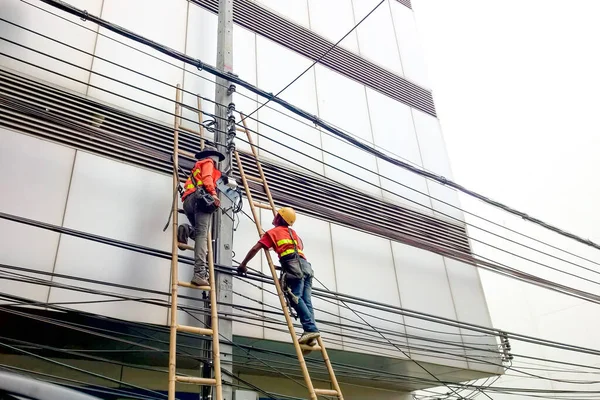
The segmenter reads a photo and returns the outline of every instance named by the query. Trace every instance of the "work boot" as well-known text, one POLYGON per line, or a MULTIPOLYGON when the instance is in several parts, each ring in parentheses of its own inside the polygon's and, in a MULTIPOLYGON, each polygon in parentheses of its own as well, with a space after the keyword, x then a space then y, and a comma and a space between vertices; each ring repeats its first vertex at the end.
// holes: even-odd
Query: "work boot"
POLYGON ((179 226, 178 225, 177 235, 177 239, 179 243, 187 244, 189 239, 192 228, 191 225, 187 224, 183 224, 179 226))
POLYGON ((194 274, 194 275, 191 281, 191 284, 197 286, 209 286, 210 284, 208 280, 208 278, 204 278, 198 274, 194 274))
POLYGON ((300 337, 299 342, 301 344, 307 344, 312 341, 318 339, 316 338, 320 337, 320 332, 303 332, 302 336, 300 337))

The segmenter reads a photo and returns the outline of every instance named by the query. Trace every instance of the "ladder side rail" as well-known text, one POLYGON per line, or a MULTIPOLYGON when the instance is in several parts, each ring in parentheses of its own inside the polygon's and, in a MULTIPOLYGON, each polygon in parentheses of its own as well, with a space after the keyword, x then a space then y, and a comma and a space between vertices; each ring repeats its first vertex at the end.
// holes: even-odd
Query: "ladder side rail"
MULTIPOLYGON (((208 243, 207 250, 209 273, 211 311, 212 344, 213 362, 214 377, 215 381, 216 400, 223 400, 222 381, 221 375, 220 354, 220 347, 218 325, 219 326, 216 293, 216 284, 215 286, 216 277, 214 267, 214 259, 212 243, 212 231, 209 226, 207 238, 208 243)), ((200 144, 200 149, 203 150, 205 145, 203 120, 201 98, 197 94, 198 118, 199 122, 200 144)))
POLYGON ((323 342, 322 337, 318 337, 317 339, 322 355, 322 357, 327 368, 330 379, 335 391, 337 392, 338 399, 343 400, 343 395, 335 374, 329 357, 323 342))
POLYGON ((215 274, 212 241, 212 234, 210 228, 209 229, 207 238, 208 242, 208 262, 210 278, 210 288, 211 316, 212 340, 213 366, 215 382, 216 400, 223 400, 221 371, 220 356, 220 347, 218 325, 219 325, 217 309, 217 304, 215 282, 216 278, 215 274))
POLYGON ((176 91, 173 156, 173 186, 174 200, 172 203, 173 210, 172 219, 172 248, 171 271, 171 294, 170 327, 169 359, 168 378, 168 400, 175 400, 176 373, 176 351, 177 329, 177 303, 178 281, 178 243, 177 239, 178 217, 178 202, 176 201, 177 189, 179 184, 178 167, 179 128, 181 121, 179 115, 181 111, 181 87, 178 83, 176 91))
MULTIPOLYGON (((271 256, 268 249, 264 250, 274 282, 280 303, 293 343, 302 372, 311 400, 317 400, 317 396, 314 389, 302 351, 297 338, 293 323, 287 309, 287 304, 284 297, 271 256)), ((236 150, 235 156, 239 171, 255 222, 259 236, 261 236, 263 233, 259 217, 253 203, 252 195, 250 190, 238 152, 236 150)))
POLYGON ((270 205, 272 208, 273 215, 276 216, 276 209, 270 191, 262 166, 258 158, 258 153, 250 132, 247 126, 246 117, 240 112, 240 116, 243 124, 246 135, 256 162, 257 169, 259 173, 260 178, 262 179, 262 183, 270 205))

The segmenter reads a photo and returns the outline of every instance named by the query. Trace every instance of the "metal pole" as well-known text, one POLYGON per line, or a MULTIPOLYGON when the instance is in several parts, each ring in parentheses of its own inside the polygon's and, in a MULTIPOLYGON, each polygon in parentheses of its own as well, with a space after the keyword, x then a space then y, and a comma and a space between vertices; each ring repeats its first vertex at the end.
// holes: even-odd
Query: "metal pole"
MULTIPOLYGON (((218 129, 215 133, 215 142, 217 149, 226 155, 226 159, 218 166, 222 172, 230 173, 232 166, 232 152, 234 144, 235 130, 234 108, 232 97, 235 88, 227 79, 217 78, 215 98, 216 102, 215 109, 218 129), (219 104, 228 105, 228 107, 219 106, 219 104)), ((219 0, 217 51, 216 65, 219 70, 227 74, 231 74, 233 70, 233 0, 219 0)), ((231 205, 229 199, 221 193, 220 197, 221 209, 214 214, 213 229, 215 263, 226 266, 232 266, 233 220, 233 212, 229 211, 230 216, 223 216, 221 210, 229 209, 231 205)), ((219 317, 218 330, 222 340, 220 348, 222 362, 221 367, 229 372, 222 375, 223 383, 222 390, 223 400, 233 400, 232 387, 226 383, 232 383, 231 374, 233 370, 231 355, 233 353, 232 346, 224 342, 232 340, 232 322, 219 317)), ((232 277, 224 274, 216 274, 217 302, 224 304, 232 304, 232 277)), ((219 305, 219 313, 230 314, 232 310, 230 306, 219 305)))

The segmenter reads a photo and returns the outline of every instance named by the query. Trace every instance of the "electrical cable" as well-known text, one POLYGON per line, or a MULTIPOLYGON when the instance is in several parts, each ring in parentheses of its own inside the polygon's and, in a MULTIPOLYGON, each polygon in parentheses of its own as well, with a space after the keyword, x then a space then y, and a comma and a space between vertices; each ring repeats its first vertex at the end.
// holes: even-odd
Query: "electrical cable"
MULTIPOLYGON (((429 375, 443 385, 448 387, 449 390, 456 393, 454 389, 447 385, 439 379, 436 375, 431 372, 419 362, 413 359, 408 353, 403 350, 397 345, 390 340, 382 333, 374 328, 367 320, 363 318, 352 309, 349 307, 347 308, 356 314, 359 318, 373 330, 380 334, 383 338, 389 342, 389 344, 396 348, 400 352, 409 360, 415 363, 418 367, 422 369, 429 375)), ((325 288, 326 291, 328 288, 314 276, 315 280, 325 288)), ((268 249, 264 251, 269 251, 268 249)), ((488 398, 492 398, 488 396, 488 398)))
MULTIPOLYGON (((87 358, 109 363, 117 365, 125 366, 138 369, 147 370, 155 372, 161 372, 167 374, 168 372, 167 370, 163 370, 141 366, 137 364, 131 364, 119 362, 115 360, 107 359, 103 359, 96 357, 92 357, 87 354, 87 358)), ((268 394, 271 399, 276 400, 267 392, 254 385, 253 385, 238 377, 232 376, 234 378, 252 388, 264 394, 268 394)), ((29 343, 34 345, 43 347, 50 348, 54 351, 70 353, 71 354, 79 354, 81 353, 70 350, 59 349, 54 347, 48 346, 42 346, 37 344, 29 343)), ((59 377, 54 378, 80 383, 87 384, 86 382, 76 381, 67 378, 59 377)), ((28 371, 16 367, 4 365, 0 364, 0 366, 24 371, 28 371)), ((138 397, 140 396, 132 398, 144 399, 148 399, 151 397, 138 397)), ((228 374, 228 371, 224 370, 223 373, 228 374)), ((39 373, 40 374, 48 376, 47 374, 39 373)), ((182 374, 180 375, 187 376, 186 374, 182 374)), ((8 339, 14 341, 16 339, 8 339)), ((32 372, 37 374, 37 372, 31 371, 32 372)), ((228 384, 226 381, 224 384, 228 384)))
MULTIPOLYGON (((25 0, 20 1, 38 10, 48 14, 93 33, 126 47, 139 53, 145 55, 165 64, 169 65, 184 72, 226 89, 229 87, 195 72, 192 70, 188 70, 180 65, 176 64, 123 42, 101 32, 87 27, 51 11, 32 4, 25 0)), ((318 128, 308 123, 301 119, 270 106, 266 105, 265 107, 277 113, 302 124, 314 130, 327 135, 332 138, 345 143, 342 139, 326 131, 322 131, 318 128)), ((390 154, 411 163, 411 161, 399 155, 374 144, 375 147, 381 150, 385 150, 390 154)), ((358 139, 362 138, 332 123, 329 123, 333 126, 358 139)), ((256 98, 249 96, 242 92, 236 91, 237 94, 256 103, 256 98)), ((418 166, 415 162, 411 164, 418 166)), ((216 104, 214 101, 207 99, 208 100, 216 104)), ((191 93, 195 96, 198 94, 191 93)), ((82 52, 84 50, 77 49, 82 52)))
POLYGON ((162 398, 166 398, 167 396, 159 392, 136 385, 125 382, 103 375, 96 373, 77 367, 41 356, 35 354, 25 350, 0 342, 0 346, 24 354, 35 357, 48 362, 52 364, 56 365, 92 376, 115 383, 121 384, 140 390, 152 393, 157 395, 162 398))
MULTIPOLYGON (((113 293, 99 292, 100 296, 101 295, 107 296, 106 295, 121 297, 121 295, 118 295, 113 293)), ((41 282, 33 281, 33 283, 38 284, 44 284, 48 285, 48 283, 52 286, 56 286, 57 285, 52 285, 52 282, 40 283, 41 282)), ((192 308, 181 306, 179 308, 187 312, 192 308)), ((56 305, 56 303, 39 303, 39 305, 44 305, 48 306, 52 305, 56 305)), ((71 290, 79 290, 79 288, 77 287, 66 287, 66 289, 71 290)), ((357 330, 355 329, 357 328, 353 327, 344 326, 344 329, 357 330)), ((166 308, 170 305, 166 303, 162 305, 162 306, 166 308)), ((280 324, 280 321, 270 319, 273 321, 278 324, 280 324)), ((486 351, 485 349, 473 348, 473 349, 477 350, 486 351)), ((264 321, 268 320, 264 317, 258 320, 264 321)), ((239 319, 231 318, 232 320, 240 322, 240 320, 239 319)), ((82 302, 72 302, 75 303, 87 303, 84 301, 80 301, 82 302)), ((132 299, 132 301, 141 301, 137 299, 136 299, 132 299)), ((240 309, 240 307, 235 307, 234 305, 234 308, 236 308, 240 309)), ((439 347, 435 347, 435 349, 440 349, 439 347)), ((193 310, 197 312, 200 311, 198 310, 193 310)), ((325 324, 327 324, 326 320, 325 322, 324 320, 325 324)), ((332 332, 332 334, 337 334, 333 332, 332 332)), ((494 352, 495 355, 498 352, 494 352)), ((0 296, 4 297, 5 296, 1 295, 0 296)), ((61 286, 61 288, 65 288, 63 287, 61 286)), ((232 315, 234 314, 230 314, 228 315, 232 315)), ((343 335, 341 336, 345 336, 347 335, 343 335)), ((347 336, 350 337, 352 336, 347 336)), ((416 338, 418 337, 413 337, 416 338)))
MULTIPOLYGON (((31 6, 39 10, 52 15, 65 21, 92 32, 141 53, 167 64, 182 70, 195 76, 226 88, 227 86, 214 81, 178 65, 170 62, 140 49, 134 47, 102 33, 84 26, 77 23, 50 11, 29 3, 24 0, 20 1, 31 6)), ((456 208, 467 214, 471 215, 505 229, 511 232, 546 245, 552 248, 566 253, 570 255, 595 264, 600 266, 600 263, 578 255, 532 237, 512 229, 499 224, 495 222, 467 211, 448 203, 449 206, 456 208)), ((301 120, 274 108, 267 106, 269 108, 289 118, 291 118, 321 132, 323 132, 313 126, 301 120)), ((254 101, 256 100, 240 92, 237 93, 254 101)), ((325 133, 339 140, 343 140, 325 131, 325 133)), ((402 158, 396 154, 390 153, 393 155, 402 158)), ((341 128, 331 124, 340 130, 341 128)), ((570 263, 569 261, 561 259, 563 261, 570 263)), ((538 248, 532 250, 540 251, 538 248)), ((345 131, 346 133, 350 134, 349 132, 345 131)), ((438 200, 444 203, 444 201, 438 200)), ((511 241, 510 239, 505 239, 511 241)), ((545 253, 543 254, 550 255, 545 253)))
MULTIPOLYGON (((0 18, 0 21, 7 23, 37 35, 61 44, 67 47, 78 51, 124 69, 176 89, 176 86, 119 64, 107 59, 79 49, 50 37, 33 31, 16 23, 0 18)), ((600 274, 600 272, 583 266, 559 257, 531 247, 517 241, 513 240, 472 224, 466 224, 472 227, 528 249, 536 251, 548 256, 584 269, 594 273, 600 274)), ((346 159, 292 135, 257 119, 251 118, 257 122, 297 140, 304 144, 308 145, 358 167, 365 168, 359 164, 346 159)), ((395 180, 371 170, 365 169, 367 171, 391 182, 402 186, 437 201, 465 212, 460 208, 415 189, 395 180)), ((548 266, 526 257, 510 252, 467 235, 466 237, 482 244, 507 253, 533 263, 547 267, 548 266)), ((304 156, 310 157, 306 154, 272 139, 269 137, 254 130, 250 129, 248 130, 271 141, 295 151, 304 156)), ((383 188, 373 183, 369 183, 373 186, 410 202, 420 205, 420 203, 383 188)), ((13 44, 52 58, 62 61, 45 53, 6 39, 3 39, 13 44)), ((589 280, 556 268, 549 267, 557 272, 562 273, 597 284, 600 284, 599 282, 589 280)), ((461 223, 465 222, 447 213, 436 211, 449 218, 461 223)), ((203 112, 195 107, 187 107, 192 111, 199 112, 203 112)), ((201 99, 217 104, 213 100, 200 96, 201 99)), ((311 157, 312 159, 331 167, 322 161, 311 157)), ((174 99, 169 99, 163 96, 158 97, 174 102, 174 99)), ((87 69, 79 67, 90 73, 94 73, 91 69, 87 69)), ((182 92, 192 94, 194 93, 184 90, 182 92)), ((106 78, 113 80, 114 79, 103 75, 106 78)), ((117 82, 122 83, 122 81, 114 80, 117 82)), ((428 209, 434 211, 432 207, 428 209)))
MULTIPOLYGON (((80 384, 79 386, 73 385, 68 385, 68 386, 77 388, 82 389, 81 385, 86 385, 85 390, 95 390, 89 387, 89 382, 80 381, 69 378, 52 375, 41 372, 30 370, 9 365, 5 364, 0 364, 0 368, 14 370, 18 371, 42 376, 51 378, 57 380, 80 384)), ((131 397, 132 395, 126 391, 114 388, 110 388, 112 392, 100 392, 102 393, 120 395, 126 398, 131 398, 143 400, 150 399, 157 399, 157 397, 144 396, 138 395, 131 397)), ((122 364, 112 360, 108 360, 107 362, 117 365, 122 364)), ((136 368, 138 366, 126 365, 132 368, 136 368)), ((163 372, 161 371, 152 370, 155 372, 163 372)))
POLYGON ((386 1, 382 0, 345 34, 334 44, 331 46, 308 67, 272 97, 269 97, 266 102, 262 103, 259 107, 244 117, 242 118, 242 122, 247 118, 253 115, 261 109, 266 105, 272 100, 276 98, 284 91, 297 81, 307 72, 311 69, 318 63, 328 54, 335 48, 348 36, 355 30, 374 12, 386 1))
MULTIPOLYGON (((38 303, 41 305, 42 305, 42 303, 38 303)), ((278 323, 279 323, 279 321, 275 321, 278 323)), ((26 304, 30 304, 32 303, 28 303, 26 304)), ((180 308, 185 309, 183 307, 180 308)), ((183 310, 186 311, 188 310, 183 310)), ((166 304, 165 306, 167 306, 166 304)))
MULTIPOLYGON (((498 335, 505 333, 511 339, 552 346, 568 350, 576 350, 592 354, 600 355, 599 351, 584 348, 577 346, 565 346, 560 343, 532 337, 511 332, 507 332, 474 324, 452 320, 447 318, 432 315, 377 302, 335 292, 327 292, 315 287, 314 291, 315 295, 351 303, 411 317, 417 318, 473 331, 498 335)), ((39 227, 89 240, 93 240, 105 244, 113 245, 130 250, 167 259, 171 258, 170 253, 99 236, 88 234, 70 229, 30 220, 4 213, 0 213, 0 218, 39 227)), ((251 279, 272 284, 272 278, 266 280, 256 274, 251 274, 245 279, 251 279)), ((218 271, 234 275, 234 268, 214 265, 218 271)), ((190 265, 194 262, 190 257, 180 256, 180 262, 190 265)))
MULTIPOLYGON (((557 288, 555 283, 548 281, 539 282, 541 281, 538 278, 538 284, 543 283, 543 287, 550 288, 551 286, 553 291, 554 290, 558 291, 562 293, 566 293, 564 291, 569 289, 569 288, 563 285, 559 285, 562 287, 558 288, 557 288)), ((587 293, 581 291, 577 291, 578 293, 579 294, 575 294, 572 290, 570 294, 580 298, 586 298, 581 296, 587 296, 587 293)), ((449 254, 445 253, 442 254, 448 256, 446 257, 455 258, 461 261, 466 261, 462 258, 456 258, 456 255, 449 254)), ((496 268, 498 267, 496 265, 490 266, 489 264, 485 267, 492 268, 496 268)), ((481 260, 477 263, 479 264, 473 264, 480 266, 484 265, 481 260)), ((524 281, 528 280, 522 277, 517 278, 524 281)), ((470 260, 466 260, 467 262, 472 264, 473 262, 470 260)), ((432 251, 436 251, 434 250, 430 249, 432 251)), ((515 277, 514 274, 513 277, 515 277)), ((528 281, 531 282, 531 280, 528 281)))
POLYGON ((300 116, 305 118, 324 129, 344 139, 348 142, 353 143, 378 158, 422 176, 428 177, 443 185, 449 186, 491 205, 559 234, 594 248, 600 249, 599 245, 589 239, 585 239, 547 223, 473 191, 446 178, 413 166, 400 160, 395 159, 376 149, 360 142, 317 117, 281 99, 274 97, 269 93, 237 77, 233 74, 221 72, 216 68, 199 60, 188 56, 178 51, 153 41, 126 29, 64 2, 56 0, 39 0, 45 3, 68 13, 93 22, 113 32, 145 45, 182 62, 193 65, 218 77, 235 83, 267 99, 271 97, 272 101, 300 116))
POLYGON ((118 389, 106 387, 101 389, 97 386, 91 387, 88 382, 81 381, 49 374, 41 372, 4 364, 0 364, 0 369, 2 369, 41 376, 49 379, 44 380, 58 385, 86 391, 91 391, 97 393, 106 394, 114 396, 119 396, 118 399, 133 399, 142 400, 159 399, 156 397, 151 397, 138 395, 134 395, 126 391, 118 389), (76 383, 79 385, 63 383, 65 382, 63 381, 76 383), (83 388, 82 385, 86 385, 83 388))
MULTIPOLYGON (((480 242, 485 245, 489 246, 498 250, 507 252, 507 253, 524 259, 527 261, 535 263, 554 270, 558 272, 563 273, 592 283, 599 284, 600 286, 600 282, 593 281, 591 280, 565 271, 552 267, 546 265, 531 259, 529 259, 520 255, 507 251, 495 246, 489 244, 485 242, 472 238, 469 239, 474 240, 480 242)), ((570 263, 597 273, 599 272, 595 271, 594 271, 582 266, 573 263, 563 259, 559 260, 564 261, 570 263)), ((266 138, 285 147, 291 148, 275 140, 268 137, 266 138)), ((24 47, 42 54, 46 55, 45 53, 29 48, 26 46, 22 46, 24 47)), ((347 174, 352 176, 352 175, 340 169, 338 169, 339 171, 347 174)), ((7 40, 10 42, 17 45, 21 45, 20 44, 7 40)), ((255 133, 262 136, 260 133, 254 131, 254 134, 255 133)), ((174 101, 171 99, 166 98, 162 98, 166 99, 170 101, 174 101)), ((300 154, 304 154, 305 156, 310 157, 310 156, 300 152, 300 154)), ((398 195, 395 193, 390 191, 391 194, 398 195)), ((503 238, 506 240, 512 241, 511 239, 503 238)), ((557 257, 550 255, 551 257, 557 258, 557 257)), ((534 250, 536 250, 526 246, 524 246, 534 250)), ((107 77, 108 79, 112 79, 113 78, 107 77)), ((315 159, 316 161, 320 161, 321 160, 315 159)), ((483 228, 480 228, 475 226, 476 228, 481 229, 483 228)), ((122 81, 118 81, 118 82, 123 83, 122 81)), ((167 113, 173 115, 175 115, 171 113, 167 113)), ((550 254, 545 253, 544 254, 548 255, 550 254)), ((484 259, 490 260, 488 259, 484 257, 484 259)), ((62 61, 64 60, 61 60, 57 59, 57 60, 62 61)), ((73 64, 72 64, 70 65, 77 66, 73 64)), ((328 164, 323 163, 327 166, 328 164)), ((332 166, 331 166, 329 167, 336 168, 332 166)), ((485 232, 492 233, 488 231, 487 231, 485 232)), ((209 115, 213 115, 211 114, 206 114, 209 115)), ((2 40, 6 40, 8 39, 4 39, 2 40)), ((199 111, 201 110, 197 110, 195 111, 199 111)), ((263 149, 263 151, 267 151, 265 150, 263 149)), ((353 162, 347 161, 351 163, 353 162)), ((386 190, 384 189, 382 188, 382 190, 386 190)), ((114 92, 110 92, 113 93, 114 95, 114 92)), ((92 72, 94 71, 89 71, 92 72)), ((390 178, 385 178, 388 179, 390 178)), ((406 199, 409 200, 411 199, 406 199)))
MULTIPOLYGON (((25 313, 19 313, 14 311, 8 310, 4 307, 0 307, 0 309, 2 309, 9 312, 27 316, 27 314, 25 313)), ((263 393, 268 394, 268 393, 254 385, 252 385, 246 382, 249 385, 255 389, 263 393)), ((53 322, 61 326, 70 326, 67 324, 53 322)), ((48 322, 49 318, 43 318, 44 322, 48 322)), ((234 377, 237 379, 241 381, 243 381, 240 377, 234 377)), ((223 370, 222 372, 227 374, 228 372, 229 371, 223 370)), ((271 396, 270 395, 270 399, 277 400, 271 396)), ((138 343, 134 343, 135 345, 140 346, 140 344, 138 343)), ((74 329, 81 330, 82 330, 82 328, 76 328, 74 329)), ((111 338, 114 340, 117 338, 113 337, 111 338)), ((106 338, 106 335, 102 335, 100 336, 105 336, 106 338)), ((39 317, 35 319, 39 319, 39 317)), ((1 341, 0 345, 2 345, 1 341)))

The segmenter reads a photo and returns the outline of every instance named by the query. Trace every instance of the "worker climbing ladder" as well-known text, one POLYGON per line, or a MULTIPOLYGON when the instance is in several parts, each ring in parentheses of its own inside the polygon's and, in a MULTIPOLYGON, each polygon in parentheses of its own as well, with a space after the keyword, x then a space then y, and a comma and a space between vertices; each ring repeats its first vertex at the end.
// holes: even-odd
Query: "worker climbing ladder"
POLYGON ((215 387, 215 400, 223 400, 220 360, 217 305, 215 287, 215 276, 211 234, 209 228, 208 235, 208 261, 210 286, 196 286, 186 282, 179 281, 178 272, 178 250, 193 250, 193 247, 186 244, 178 243, 177 237, 178 219, 178 203, 176 197, 180 181, 179 172, 179 156, 182 155, 193 159, 195 154, 179 149, 179 132, 183 130, 199 136, 201 149, 204 149, 204 128, 202 124, 202 118, 200 98, 198 96, 198 115, 200 128, 199 132, 181 126, 182 100, 182 92, 179 84, 177 85, 174 128, 173 165, 172 244, 171 281, 170 336, 168 382, 168 400, 175 400, 176 382, 215 387), (212 349, 214 378, 194 377, 177 375, 176 365, 177 347, 177 332, 184 332, 212 337, 212 349), (203 328, 177 324, 178 306, 178 287, 186 287, 210 292, 211 328, 203 328))
MULTIPOLYGON (((265 254, 275 285, 277 293, 288 327, 302 372, 307 389, 311 400, 317 400, 317 395, 335 397, 343 400, 343 396, 323 341, 322 337, 318 337, 316 346, 300 345, 298 340, 281 286, 277 277, 277 272, 268 249, 265 249, 265 254), (314 388, 310 374, 307 367, 303 352, 309 352, 312 351, 320 351, 328 371, 330 379, 333 389, 322 389, 314 388)), ((235 157, 238 168, 259 236, 264 234, 257 211, 257 208, 267 209, 272 211, 273 215, 277 215, 276 208, 260 162, 258 158, 257 150, 247 126, 244 116, 240 113, 244 128, 238 128, 246 133, 251 150, 251 155, 255 161, 259 176, 246 176, 239 154, 235 151, 235 157), (268 204, 259 203, 254 201, 248 181, 252 181, 261 184, 268 200, 268 204)))

